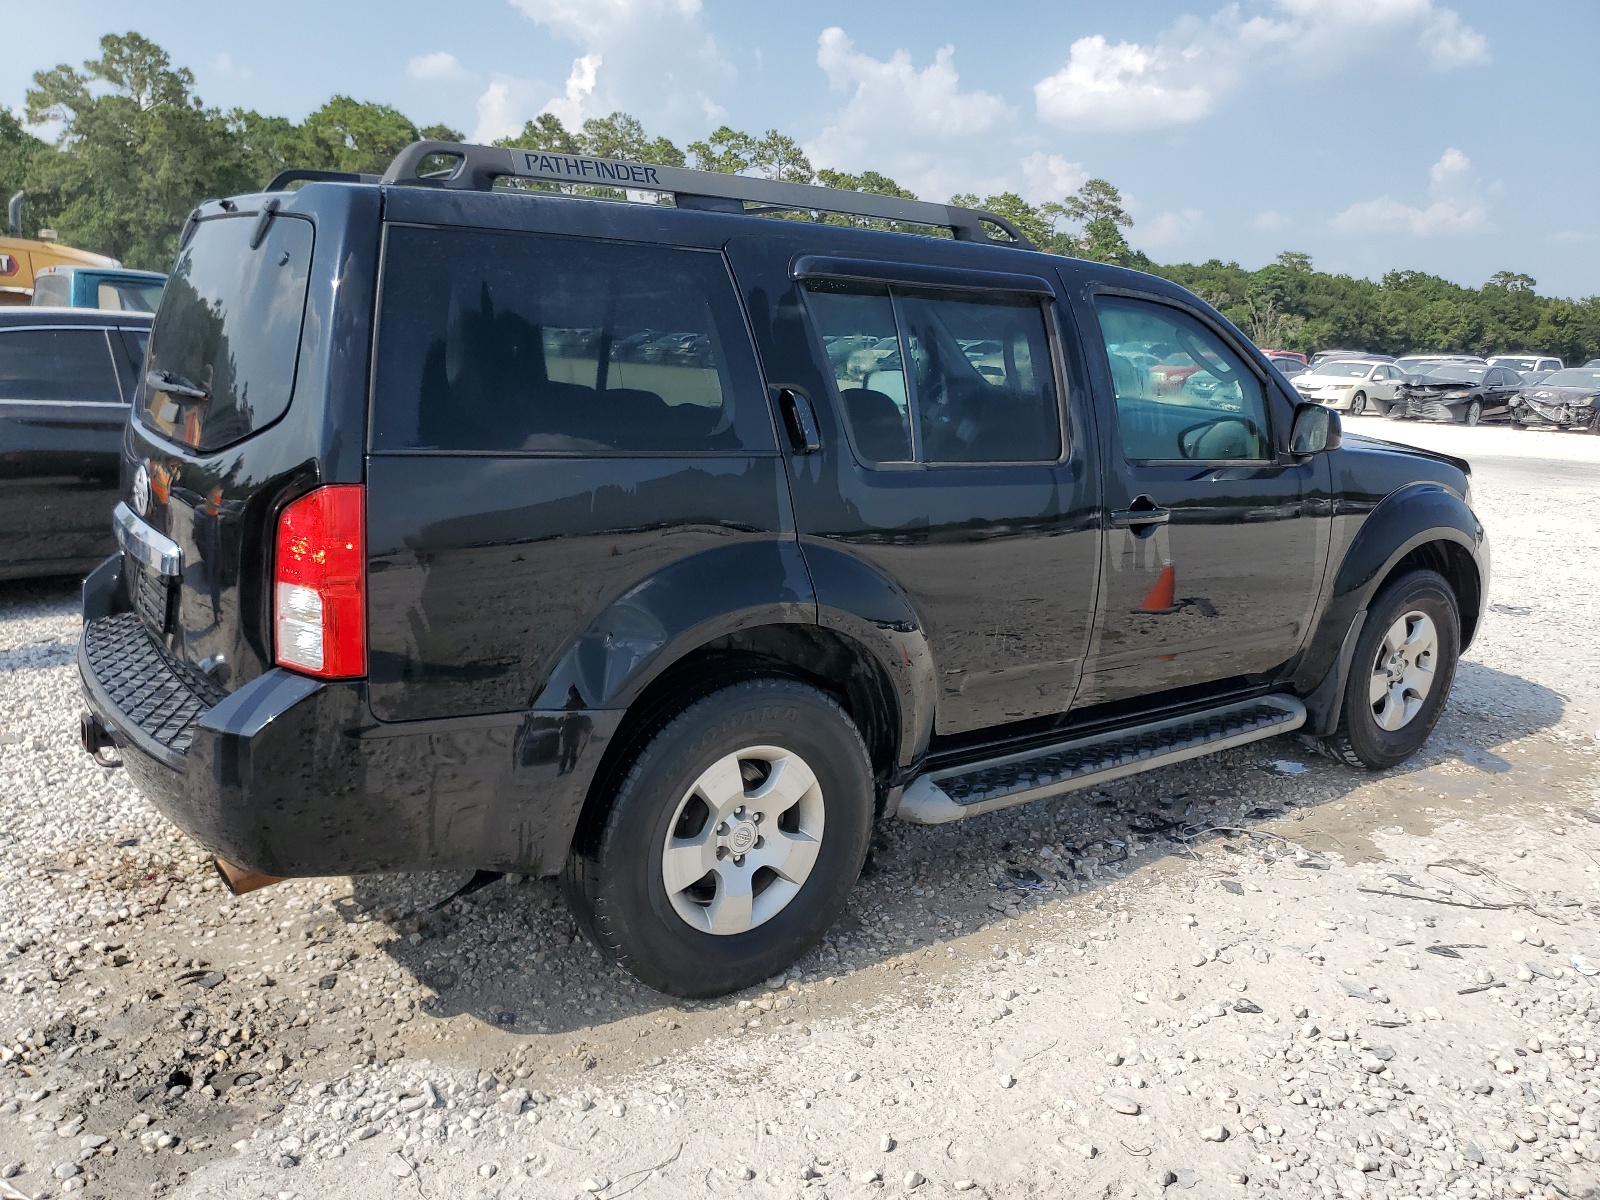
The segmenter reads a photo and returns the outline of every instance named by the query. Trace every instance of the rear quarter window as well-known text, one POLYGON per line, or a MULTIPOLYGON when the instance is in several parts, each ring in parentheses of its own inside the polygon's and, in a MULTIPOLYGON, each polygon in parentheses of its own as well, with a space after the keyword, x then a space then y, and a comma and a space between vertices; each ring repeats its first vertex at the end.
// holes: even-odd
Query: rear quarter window
POLYGON ((631 453, 695 454, 773 449, 771 424, 747 329, 726 266, 717 252, 510 232, 391 226, 387 234, 373 406, 372 450, 590 454, 631 453))
POLYGON ((288 407, 293 391, 314 239, 312 223, 284 214, 273 219, 259 247, 249 246, 258 219, 254 214, 204 220, 180 253, 158 308, 151 334, 149 368, 141 392, 139 419, 158 433, 196 449, 211 451, 234 443, 278 419, 288 407))
POLYGON ((0 331, 0 399, 25 401, 121 403, 121 396, 106 331, 98 328, 34 328, 0 331))

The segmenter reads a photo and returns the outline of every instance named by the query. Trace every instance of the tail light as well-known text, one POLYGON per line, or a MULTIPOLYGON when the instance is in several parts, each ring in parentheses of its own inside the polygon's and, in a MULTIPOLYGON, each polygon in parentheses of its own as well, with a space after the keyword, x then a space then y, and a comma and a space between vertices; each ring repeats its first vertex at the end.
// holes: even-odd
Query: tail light
POLYGON ((18 263, 15 257, 10 254, 0 253, 0 276, 10 276, 16 274, 18 269, 18 263))
POLYGON ((364 488, 360 485, 329 485, 313 491, 290 504, 280 514, 277 525, 274 590, 275 624, 275 661, 282 666, 323 678, 352 678, 366 674, 364 488))

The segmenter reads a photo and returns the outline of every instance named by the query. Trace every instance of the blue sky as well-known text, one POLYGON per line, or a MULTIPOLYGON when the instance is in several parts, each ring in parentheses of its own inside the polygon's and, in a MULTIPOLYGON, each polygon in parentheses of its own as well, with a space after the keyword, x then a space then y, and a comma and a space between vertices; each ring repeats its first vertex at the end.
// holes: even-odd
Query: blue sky
POLYGON ((136 28, 193 70, 205 102, 301 118, 336 91, 397 106, 420 124, 442 121, 479 137, 500 136, 546 107, 571 120, 624 108, 682 145, 725 122, 756 133, 774 126, 801 140, 818 166, 881 170, 928 198, 1009 188, 1043 201, 1098 175, 1120 186, 1137 221, 1129 239, 1160 261, 1231 259, 1257 267, 1285 249, 1309 251, 1320 268, 1376 277, 1393 267, 1427 270, 1473 286, 1501 268, 1533 274, 1546 294, 1600 294, 1600 141, 1595 135, 1600 6, 1595 0, 1142 0, 1141 4, 960 2, 735 4, 712 0, 482 0, 471 2, 280 0, 264 5, 62 1, 9 16, 0 101, 18 109, 34 69, 92 57, 99 34, 136 28))

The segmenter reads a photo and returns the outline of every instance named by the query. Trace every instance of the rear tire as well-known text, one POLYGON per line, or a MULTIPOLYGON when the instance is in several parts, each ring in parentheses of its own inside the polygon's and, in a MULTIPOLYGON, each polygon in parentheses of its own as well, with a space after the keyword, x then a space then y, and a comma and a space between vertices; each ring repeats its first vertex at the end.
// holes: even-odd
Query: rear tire
POLYGON ((1387 585, 1372 604, 1354 652, 1337 730, 1325 741, 1332 754, 1352 766, 1373 770, 1387 769, 1408 759, 1426 742, 1446 702, 1459 656, 1460 620, 1458 599, 1444 578, 1432 570, 1414 570, 1387 585))
POLYGON ((614 793, 601 830, 569 854, 562 891, 580 924, 601 951, 655 990, 682 997, 708 998, 743 989, 782 971, 810 950, 837 919, 865 861, 874 811, 874 783, 870 760, 857 728, 835 700, 798 681, 773 678, 734 683, 689 706, 665 724, 639 752, 614 793))

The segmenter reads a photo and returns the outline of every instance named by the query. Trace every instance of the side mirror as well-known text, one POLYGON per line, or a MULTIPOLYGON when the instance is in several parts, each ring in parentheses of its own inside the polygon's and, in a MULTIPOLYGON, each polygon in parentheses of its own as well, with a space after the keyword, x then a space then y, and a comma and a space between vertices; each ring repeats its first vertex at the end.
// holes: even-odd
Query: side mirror
POLYGON ((1297 406, 1291 432, 1289 449, 1291 454, 1298 456, 1307 456, 1339 448, 1342 442, 1342 425, 1338 414, 1332 410, 1319 404, 1308 403, 1297 406))

